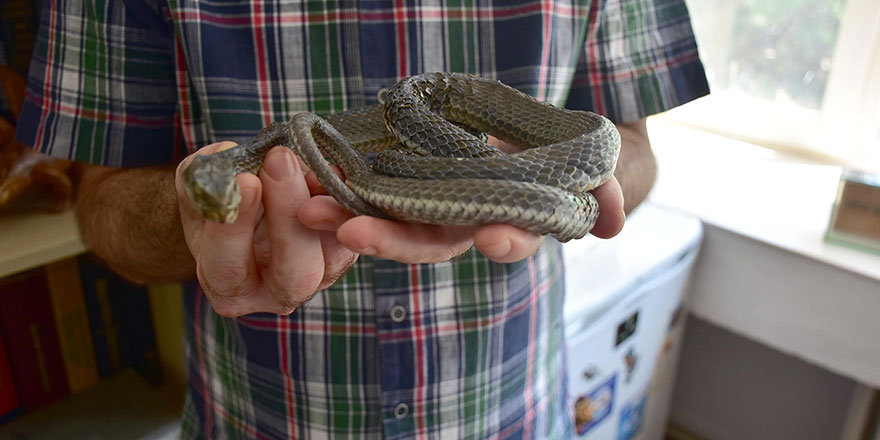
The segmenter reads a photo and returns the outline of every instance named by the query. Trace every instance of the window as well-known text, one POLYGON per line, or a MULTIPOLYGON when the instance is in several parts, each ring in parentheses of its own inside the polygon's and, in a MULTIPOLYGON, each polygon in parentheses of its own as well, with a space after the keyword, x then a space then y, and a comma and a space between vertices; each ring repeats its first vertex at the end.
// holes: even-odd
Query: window
POLYGON ((671 120, 769 147, 811 154, 831 163, 869 164, 880 169, 880 0, 689 0, 688 5, 701 54, 713 94, 667 113, 671 120))

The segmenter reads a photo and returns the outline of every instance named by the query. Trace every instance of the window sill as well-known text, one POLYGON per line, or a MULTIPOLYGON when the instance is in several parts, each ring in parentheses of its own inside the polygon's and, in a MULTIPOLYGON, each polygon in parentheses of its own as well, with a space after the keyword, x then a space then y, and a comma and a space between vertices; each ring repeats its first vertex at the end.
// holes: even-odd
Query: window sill
POLYGON ((875 315, 880 306, 880 256, 824 242, 825 230, 835 198, 840 168, 803 161, 769 150, 652 118, 648 125, 659 166, 658 180, 650 199, 653 204, 694 215, 705 223, 704 239, 692 278, 689 309, 692 314, 712 324, 876 388, 880 388, 880 350, 875 335, 880 334, 880 322, 875 315))
POLYGON ((843 269, 880 281, 880 256, 826 242, 824 238, 837 190, 841 168, 804 160, 769 149, 683 126, 656 117, 649 119, 648 128, 659 166, 658 179, 651 197, 653 203, 685 212, 698 217, 707 224, 843 269))

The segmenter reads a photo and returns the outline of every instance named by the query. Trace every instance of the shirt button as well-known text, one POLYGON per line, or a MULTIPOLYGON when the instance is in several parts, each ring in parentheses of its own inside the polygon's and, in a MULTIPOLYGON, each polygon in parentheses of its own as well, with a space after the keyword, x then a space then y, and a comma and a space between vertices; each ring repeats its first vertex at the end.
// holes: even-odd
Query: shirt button
POLYGON ((391 318, 394 322, 399 323, 406 319, 406 308, 399 304, 392 307, 390 314, 391 318))
POLYGON ((409 412, 409 406, 405 403, 400 403, 394 407, 394 414, 395 418, 400 419, 402 419, 408 416, 409 412))
POLYGON ((389 88, 384 87, 380 89, 377 92, 376 96, 378 103, 384 105, 386 100, 387 95, 389 91, 389 88))

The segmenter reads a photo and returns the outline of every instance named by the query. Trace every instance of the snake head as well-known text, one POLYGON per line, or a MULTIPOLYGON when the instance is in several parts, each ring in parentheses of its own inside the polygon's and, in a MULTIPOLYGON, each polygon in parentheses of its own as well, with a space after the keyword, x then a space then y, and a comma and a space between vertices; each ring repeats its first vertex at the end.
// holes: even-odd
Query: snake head
POLYGON ((233 223, 238 216, 238 206, 241 199, 241 193, 235 179, 235 171, 230 161, 213 160, 207 155, 199 155, 194 157, 191 163, 183 172, 184 187, 188 196, 206 219, 220 223, 233 223))

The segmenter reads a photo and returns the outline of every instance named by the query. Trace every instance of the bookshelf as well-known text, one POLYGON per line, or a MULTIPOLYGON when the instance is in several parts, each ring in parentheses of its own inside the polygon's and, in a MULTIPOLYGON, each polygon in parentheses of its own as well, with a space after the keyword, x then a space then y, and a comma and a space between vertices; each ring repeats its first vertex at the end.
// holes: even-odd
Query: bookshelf
MULTIPOLYGON (((114 275, 104 274, 86 253, 88 249, 80 235, 73 208, 57 215, 38 211, 52 205, 52 196, 37 183, 0 209, 0 440, 35 438, 174 438, 183 395, 181 286, 127 286, 114 275), (105 351, 99 354, 95 343, 103 340, 105 351), (154 372, 160 368, 164 381, 154 372), (35 396, 51 397, 38 402, 35 396), (151 314, 156 319, 145 325, 151 314)), ((17 159, 17 145, 10 143, 25 90, 25 77, 37 33, 41 1, 11 0, 5 2, 3 28, 14 31, 14 38, 5 42, 8 56, 0 69, 0 92, 2 132, 3 167, 13 166, 4 159, 17 159)))
POLYGON ((0 278, 85 252, 87 247, 82 240, 76 222, 73 208, 59 214, 29 213, 5 213, 0 216, 0 278))
MULTIPOLYGON (((24 408, 19 390, 19 408, 11 415, 0 414, 0 440, 23 438, 112 438, 117 435, 158 439, 174 438, 177 433, 185 381, 183 369, 181 285, 171 284, 132 288, 141 290, 142 303, 137 304, 136 310, 149 309, 153 321, 148 326, 141 322, 130 327, 151 328, 148 334, 154 339, 153 357, 158 355, 158 367, 161 371, 161 383, 145 380, 144 375, 135 373, 136 365, 124 363, 123 369, 91 380, 76 390, 70 377, 72 364, 65 359, 63 370, 67 372, 69 392, 61 400, 33 410, 24 408)), ((58 320, 65 312, 72 313, 73 308, 63 301, 78 297, 78 301, 83 301, 83 292, 73 295, 67 286, 86 282, 84 268, 76 264, 88 250, 80 234, 73 208, 59 214, 36 212, 0 212, 0 283, 17 277, 28 276, 39 268, 52 288, 51 304, 41 307, 57 322, 72 322, 69 318, 58 320), (59 269, 69 272, 59 275, 59 269)), ((104 332, 107 326, 98 331, 93 322, 82 321, 86 331, 72 348, 89 346, 80 352, 95 357, 90 333, 97 331, 104 332)), ((106 288, 115 291, 121 288, 126 298, 138 293, 121 286, 120 281, 109 283, 106 288)), ((14 353, 6 346, 0 363, 7 362, 22 352, 14 353)), ((94 309, 79 311, 81 320, 91 319, 94 309)), ((114 303, 113 313, 132 307, 114 303)), ((137 316, 123 315, 119 322, 129 322, 137 316)), ((130 334, 125 345, 130 347, 134 340, 130 334)), ((69 329, 57 330, 58 335, 69 334, 69 329)), ((67 347, 62 353, 71 352, 71 347, 67 347)), ((0 392, 3 384, 0 376, 0 392)))

